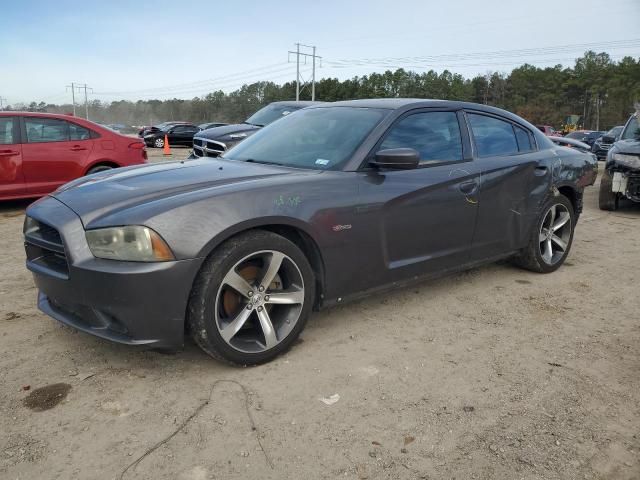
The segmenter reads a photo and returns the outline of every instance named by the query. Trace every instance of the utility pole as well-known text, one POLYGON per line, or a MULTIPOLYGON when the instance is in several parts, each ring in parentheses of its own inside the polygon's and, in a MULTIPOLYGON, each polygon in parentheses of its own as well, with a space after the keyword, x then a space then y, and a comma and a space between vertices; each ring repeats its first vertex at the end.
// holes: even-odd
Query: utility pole
POLYGON ((322 57, 316 55, 316 46, 305 45, 300 43, 296 43, 296 50, 288 52, 290 62, 291 55, 296 55, 296 101, 300 101, 300 94, 308 84, 308 81, 301 81, 300 68, 300 64, 301 56, 304 60, 304 64, 306 64, 309 57, 311 57, 312 61, 311 94, 312 100, 315 100, 316 63, 316 59, 320 59, 320 67, 322 57), (302 52, 301 47, 308 49, 311 49, 312 53, 302 52))
POLYGON ((597 96, 596 103, 596 131, 599 131, 600 113, 600 93, 599 91, 597 96))
POLYGON ((87 93, 89 89, 93 93, 93 89, 87 86, 87 84, 76 84, 72 82, 70 86, 67 86, 67 88, 71 88, 72 93, 73 109, 73 115, 76 116, 75 92, 76 88, 79 92, 80 91, 84 90, 85 112, 85 117, 88 121, 89 117, 88 104, 88 97, 87 93))
POLYGON ((66 89, 71 89, 72 95, 73 112, 73 116, 76 116, 76 112, 75 93, 75 85, 72 81, 71 85, 66 86, 66 89))

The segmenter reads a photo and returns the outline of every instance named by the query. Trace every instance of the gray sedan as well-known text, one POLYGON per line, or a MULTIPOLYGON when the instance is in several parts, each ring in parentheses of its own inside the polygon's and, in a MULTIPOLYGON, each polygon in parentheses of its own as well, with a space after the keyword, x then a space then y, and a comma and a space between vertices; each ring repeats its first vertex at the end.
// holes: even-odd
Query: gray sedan
POLYGON ((113 170, 78 179, 28 207, 24 230, 28 264, 38 288, 38 308, 59 321, 99 337, 126 344, 170 348, 181 346, 187 331, 209 355, 238 365, 266 362, 287 349, 301 332, 311 311, 377 292, 504 258, 535 272, 547 273, 558 269, 567 257, 582 206, 583 190, 595 180, 595 157, 555 145, 534 126, 507 111, 470 103, 426 100, 390 99, 353 101, 310 106, 269 125, 218 158, 166 163, 113 170))

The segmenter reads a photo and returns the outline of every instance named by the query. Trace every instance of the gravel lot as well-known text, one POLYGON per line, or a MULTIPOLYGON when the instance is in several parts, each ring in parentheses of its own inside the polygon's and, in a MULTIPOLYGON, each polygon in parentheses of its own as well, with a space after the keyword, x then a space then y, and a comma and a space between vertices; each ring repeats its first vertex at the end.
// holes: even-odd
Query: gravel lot
POLYGON ((182 352, 171 355, 114 345, 64 327, 37 311, 32 277, 25 269, 21 230, 26 202, 0 204, 0 479, 117 479, 180 479, 315 478, 392 479, 640 479, 640 322, 638 294, 640 255, 640 207, 629 206, 612 214, 597 210, 597 190, 590 187, 569 260, 558 272, 546 276, 523 271, 503 262, 313 315, 297 346, 268 365, 238 370, 212 361, 189 342, 182 352), (328 406, 320 400, 336 394, 340 400, 328 406), (136 465, 124 470, 156 445, 136 465))

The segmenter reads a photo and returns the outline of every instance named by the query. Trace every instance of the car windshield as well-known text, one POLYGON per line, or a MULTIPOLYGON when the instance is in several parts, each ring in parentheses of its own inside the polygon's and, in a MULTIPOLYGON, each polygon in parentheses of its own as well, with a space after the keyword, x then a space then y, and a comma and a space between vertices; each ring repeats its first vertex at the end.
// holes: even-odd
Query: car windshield
POLYGON ((576 131, 574 132, 572 132, 565 136, 568 138, 577 139, 579 140, 588 136, 588 134, 584 132, 576 131))
POLYGON ((244 123, 262 127, 267 125, 293 112, 302 108, 302 106, 274 104, 276 105, 269 105, 259 110, 247 119, 244 123))
POLYGON ((633 115, 630 119, 625 128, 622 134, 621 139, 631 139, 640 140, 640 128, 637 115, 633 115))
POLYGON ((301 110, 263 129, 225 153, 224 158, 250 162, 278 164, 292 167, 323 170, 340 168, 350 157, 376 125, 388 114, 389 110, 353 107, 321 107, 301 110))
POLYGON ((605 134, 606 136, 615 137, 620 134, 620 133, 624 127, 622 126, 616 126, 618 127, 614 127, 605 134))

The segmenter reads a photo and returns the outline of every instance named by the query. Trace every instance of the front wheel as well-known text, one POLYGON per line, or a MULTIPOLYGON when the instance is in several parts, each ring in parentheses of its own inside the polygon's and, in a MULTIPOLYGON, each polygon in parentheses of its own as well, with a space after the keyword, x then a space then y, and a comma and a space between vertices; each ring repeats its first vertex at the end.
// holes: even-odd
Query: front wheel
POLYGON ((540 273, 549 273, 558 269, 567 257, 572 243, 575 223, 575 215, 573 207, 569 199, 563 195, 558 195, 548 200, 543 207, 542 212, 532 232, 529 243, 515 259, 515 263, 523 268, 540 273))
POLYGON ((158 138, 154 140, 154 147, 159 148, 163 148, 164 146, 164 139, 162 138, 158 138))
POLYGON ((612 191, 612 182, 613 180, 611 174, 606 170, 605 170, 601 179, 599 194, 599 209, 607 211, 613 211, 617 210, 619 202, 619 194, 612 191))
POLYGON ((315 278, 309 262, 303 252, 293 243, 284 237, 270 232, 257 230, 242 234, 229 240, 219 247, 206 261, 194 285, 189 302, 188 323, 195 342, 207 353, 215 358, 234 364, 245 365, 259 364, 269 361, 289 348, 301 332, 310 314, 315 296, 315 278))

